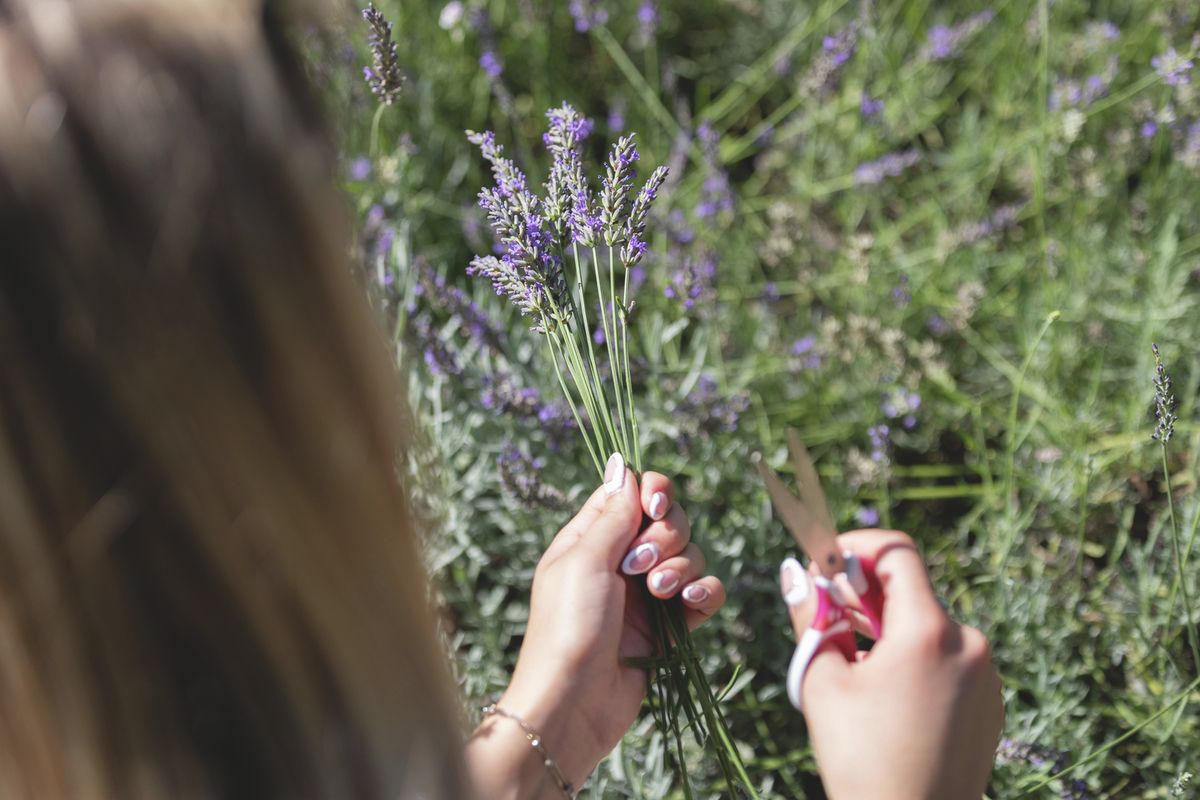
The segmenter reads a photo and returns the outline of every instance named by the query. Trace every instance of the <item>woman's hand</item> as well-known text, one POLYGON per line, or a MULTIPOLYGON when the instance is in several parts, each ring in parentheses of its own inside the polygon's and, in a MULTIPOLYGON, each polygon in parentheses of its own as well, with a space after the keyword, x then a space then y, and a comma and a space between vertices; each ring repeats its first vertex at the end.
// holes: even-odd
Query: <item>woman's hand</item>
MULTIPOLYGON (((604 484, 589 499, 582 509, 557 535, 538 564, 533 583, 529 622, 512 682, 497 705, 521 717, 543 736, 544 744, 567 779, 577 787, 634 722, 647 690, 644 669, 625 665, 625 659, 653 656, 654 646, 644 585, 654 597, 665 599, 681 594, 688 626, 695 628, 722 606, 726 594, 719 578, 704 575, 705 557, 690 540, 690 525, 683 509, 674 502, 674 487, 663 474, 645 472, 640 485, 618 454, 608 461, 604 484), (643 514, 651 521, 642 531, 643 514)), ((543 778, 545 771, 512 721, 490 719, 472 737, 469 759, 478 782, 488 797, 555 797, 551 783, 543 778), (512 783, 481 775, 479 743, 485 739, 517 741, 521 762, 535 764, 522 791, 512 794, 496 790, 512 783)))
MULTIPOLYGON (((980 797, 986 788, 1003 722, 1001 686, 986 637, 978 630, 953 622, 939 605, 916 547, 908 535, 892 531, 856 531, 838 537, 842 548, 876 559, 876 571, 884 587, 883 635, 868 654, 860 652, 858 661, 851 665, 837 650, 823 649, 811 663, 802 688, 803 707, 817 761, 828 795, 835 800, 866 798, 877 800, 963 800, 980 797)), ((808 626, 815 610, 809 575, 791 558, 781 568, 782 588, 798 638, 808 626)))

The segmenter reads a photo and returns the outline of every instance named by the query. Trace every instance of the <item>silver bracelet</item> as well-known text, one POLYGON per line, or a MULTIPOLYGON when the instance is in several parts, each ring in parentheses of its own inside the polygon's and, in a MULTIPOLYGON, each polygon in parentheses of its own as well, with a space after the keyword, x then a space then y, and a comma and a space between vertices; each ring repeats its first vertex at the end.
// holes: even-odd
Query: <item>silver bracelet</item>
POLYGON ((540 735, 522 719, 493 703, 485 706, 481 710, 484 719, 495 715, 504 717, 513 721, 521 728, 527 740, 542 759, 543 765, 565 797, 574 800, 576 793, 575 787, 565 779, 557 765, 544 746, 540 735))

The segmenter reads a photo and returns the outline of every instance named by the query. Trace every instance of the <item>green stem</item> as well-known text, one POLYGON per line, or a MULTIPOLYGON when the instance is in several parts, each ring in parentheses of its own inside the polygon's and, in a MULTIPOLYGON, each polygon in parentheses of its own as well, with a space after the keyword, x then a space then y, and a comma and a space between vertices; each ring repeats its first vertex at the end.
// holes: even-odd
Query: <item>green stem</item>
POLYGON ((1183 597, 1185 624, 1188 639, 1191 647, 1194 665, 1199 676, 1200 674, 1200 646, 1198 642, 1195 628, 1192 622, 1192 606, 1179 543, 1179 533, 1174 508, 1173 497, 1167 460, 1165 443, 1160 440, 1160 451, 1168 501, 1172 535, 1172 541, 1179 577, 1179 585, 1183 597))
MULTIPOLYGON (((572 252, 576 267, 578 301, 577 304, 582 322, 581 331, 587 350, 593 384, 597 387, 606 410, 608 408, 607 395, 600 377, 591 336, 590 322, 586 310, 586 304, 584 280, 584 268, 579 260, 577 243, 572 242, 572 252)), ((596 280, 599 285, 599 277, 597 273, 596 280)))
MULTIPOLYGON (((610 329, 608 322, 608 315, 605 310, 605 300, 603 294, 603 282, 600 275, 598 256, 595 247, 591 247, 593 268, 596 274, 596 294, 600 306, 599 311, 603 331, 605 338, 605 346, 608 352, 610 371, 614 385, 614 392, 616 396, 621 432, 624 433, 624 425, 623 402, 619 388, 617 371, 619 367, 614 356, 613 343, 614 331, 610 329)), ((622 449, 627 456, 629 452, 628 443, 621 438, 615 437, 622 449)))
POLYGON ((380 102, 377 108, 372 120, 370 131, 369 147, 368 151, 373 159, 378 156, 379 132, 382 115, 386 106, 380 102))
POLYGON ((613 377, 614 391, 618 401, 618 411, 622 435, 626 445, 626 454, 632 461, 635 454, 631 446, 632 441, 630 421, 632 417, 632 406, 630 405, 627 413, 625 397, 627 393, 622 391, 623 384, 627 382, 628 370, 623 366, 621 358, 621 346, 618 337, 618 324, 625 329, 623 312, 617 308, 615 288, 615 270, 613 248, 611 244, 608 249, 609 271, 609 295, 612 324, 613 340, 610 344, 611 373, 613 377))
POLYGON ((554 335, 548 333, 546 337, 551 351, 555 373, 563 393, 567 401, 577 425, 581 433, 598 473, 603 477, 604 468, 599 459, 591 438, 579 414, 572 394, 568 389, 558 362, 558 357, 554 341, 554 335))
POLYGON ((622 329, 623 369, 626 382, 627 400, 632 431, 633 443, 633 454, 637 471, 642 473, 642 464, 640 442, 640 434, 637 415, 634 409, 632 381, 632 375, 630 367, 628 340, 628 309, 629 269, 626 267, 624 274, 624 283, 622 295, 622 329))

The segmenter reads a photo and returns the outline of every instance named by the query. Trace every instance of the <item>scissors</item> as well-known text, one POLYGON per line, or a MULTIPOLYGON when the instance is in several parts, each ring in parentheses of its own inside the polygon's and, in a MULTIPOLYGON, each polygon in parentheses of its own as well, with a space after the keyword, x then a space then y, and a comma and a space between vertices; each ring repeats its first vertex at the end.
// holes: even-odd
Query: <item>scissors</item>
POLYGON ((855 660, 857 651, 852 622, 852 612, 834 579, 842 574, 857 596, 874 638, 878 639, 882 633, 883 590, 872 558, 839 549, 836 530, 811 457, 794 429, 787 429, 787 440, 800 494, 797 498, 756 451, 751 458, 764 482, 776 511, 801 548, 818 567, 820 575, 814 577, 816 609, 811 625, 801 636, 789 666, 786 684, 788 696, 793 705, 801 712, 801 686, 809 664, 825 642, 831 642, 849 662, 855 660))

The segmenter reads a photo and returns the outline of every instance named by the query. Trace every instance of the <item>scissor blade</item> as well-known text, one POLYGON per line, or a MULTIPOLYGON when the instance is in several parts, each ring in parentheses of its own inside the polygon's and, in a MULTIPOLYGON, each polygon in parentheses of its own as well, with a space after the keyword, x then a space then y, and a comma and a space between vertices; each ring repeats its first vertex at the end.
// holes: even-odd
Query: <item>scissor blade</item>
POLYGON ((765 462, 760 453, 755 453, 752 457, 777 512, 799 546, 819 568, 823 575, 831 577, 845 570, 844 560, 836 547, 836 534, 832 528, 827 526, 787 489, 778 476, 765 462))
POLYGON ((836 528, 814 464, 796 429, 787 428, 787 437, 791 458, 796 475, 801 500, 811 513, 824 523, 831 535, 835 535, 836 528))

